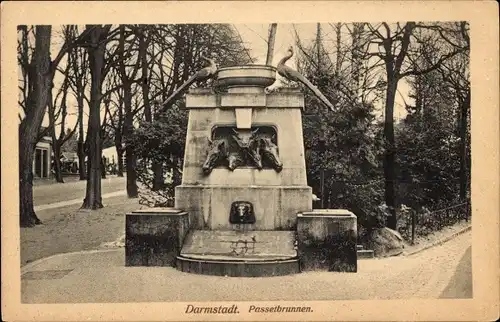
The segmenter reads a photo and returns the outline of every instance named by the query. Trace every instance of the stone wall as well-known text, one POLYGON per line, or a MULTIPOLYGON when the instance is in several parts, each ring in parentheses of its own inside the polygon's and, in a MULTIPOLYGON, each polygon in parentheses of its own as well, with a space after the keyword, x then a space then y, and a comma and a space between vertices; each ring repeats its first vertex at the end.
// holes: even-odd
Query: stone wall
MULTIPOLYGON (((231 204, 235 201, 248 201, 253 204, 256 220, 255 224, 246 225, 245 229, 258 230, 291 230, 296 228, 296 216, 298 212, 312 210, 311 188, 306 186, 235 186, 231 185, 225 186, 205 186, 183 185, 176 188, 176 208, 183 209, 189 213, 191 225, 196 229, 229 230, 238 228, 229 223, 231 204)), ((238 169, 234 171, 249 171, 238 169)))
POLYGON ((126 215, 125 240, 125 252, 126 266, 175 266, 176 262, 176 258, 180 253, 185 237, 189 230, 189 219, 187 213, 173 208, 148 208, 143 210, 139 210, 126 215))
POLYGON ((357 272, 357 218, 353 213, 347 210, 337 209, 322 209, 302 213, 297 216, 297 229, 298 253, 300 260, 301 271, 318 270, 322 270, 342 272, 357 272))

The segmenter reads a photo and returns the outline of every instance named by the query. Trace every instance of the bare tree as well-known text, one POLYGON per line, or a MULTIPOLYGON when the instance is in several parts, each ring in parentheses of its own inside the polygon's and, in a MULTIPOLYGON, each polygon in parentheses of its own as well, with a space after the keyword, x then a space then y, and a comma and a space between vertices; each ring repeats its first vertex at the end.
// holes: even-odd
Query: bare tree
MULTIPOLYGON (((71 67, 70 73, 68 76, 69 84, 72 90, 77 103, 78 142, 77 147, 78 162, 79 176, 80 180, 85 180, 86 176, 85 157, 86 157, 84 141, 85 134, 84 133, 84 109, 85 101, 88 105, 90 102, 86 93, 89 81, 87 52, 84 48, 75 46, 70 50, 69 57, 69 63, 71 67)), ((76 26, 71 30, 76 33, 76 26)))
POLYGON ((391 214, 387 222, 387 226, 392 229, 396 229, 397 222, 396 205, 396 169, 395 154, 396 150, 394 132, 394 114, 395 98, 397 91, 399 81, 405 77, 422 75, 438 68, 445 61, 463 50, 453 50, 441 55, 430 64, 427 68, 422 69, 418 69, 405 68, 404 62, 408 55, 415 29, 419 26, 414 22, 408 22, 404 24, 397 23, 393 28, 386 21, 379 24, 366 24, 369 30, 372 38, 371 43, 376 45, 378 50, 367 54, 366 58, 377 57, 384 61, 386 78, 385 94, 384 133, 385 144, 384 165, 385 189, 385 201, 391 214))
POLYGON ((89 124, 87 133, 88 151, 87 179, 86 194, 82 207, 86 209, 95 209, 102 208, 101 175, 101 153, 102 149, 100 111, 100 106, 102 98, 102 85, 105 74, 105 60, 106 44, 109 42, 111 25, 87 25, 86 30, 88 34, 85 45, 87 49, 88 55, 91 78, 91 86, 89 110, 89 124))
MULTIPOLYGON (((127 65, 130 64, 129 59, 132 55, 131 53, 134 47, 134 43, 137 38, 137 34, 132 34, 132 38, 129 42, 128 47, 124 46, 128 37, 127 30, 125 25, 120 25, 119 42, 119 54, 118 69, 123 90, 124 106, 124 115, 123 134, 126 140, 133 135, 134 129, 133 121, 134 113, 132 106, 133 93, 132 92, 132 84, 137 82, 136 77, 140 66, 140 62, 136 57, 132 57, 132 68, 131 72, 127 65)), ((134 198, 138 197, 136 166, 136 158, 133 147, 129 144, 125 144, 125 150, 127 181, 126 187, 128 198, 134 198)))
POLYGON ((460 198, 463 202, 468 198, 467 193, 469 190, 469 179, 470 155, 468 149, 470 142, 470 101, 471 99, 469 73, 469 53, 470 47, 469 26, 466 21, 451 23, 447 26, 437 29, 443 39, 445 39, 448 45, 458 50, 463 50, 460 54, 444 62, 438 69, 443 79, 448 83, 455 94, 456 100, 459 110, 457 114, 458 131, 460 139, 459 151, 460 159, 460 198))
MULTIPOLYGON (((62 145, 72 137, 75 132, 78 125, 78 120, 72 129, 66 132, 67 104, 67 99, 69 84, 69 74, 71 65, 70 60, 70 55, 68 55, 68 61, 65 69, 63 72, 64 80, 54 100, 49 99, 48 111, 49 125, 49 131, 52 138, 52 143, 55 178, 57 182, 62 183, 64 182, 62 175, 61 162, 60 163, 62 145), (57 121, 59 121, 59 135, 56 134, 57 121), (60 100, 57 99, 61 96, 60 100)), ((51 96, 52 98, 52 91, 51 96)))
POLYGON ((53 85, 53 80, 57 66, 63 57, 72 46, 73 41, 68 38, 66 38, 55 58, 51 61, 50 52, 51 34, 52 30, 51 26, 37 26, 34 28, 35 32, 35 45, 30 59, 30 54, 28 46, 28 28, 20 25, 19 29, 22 34, 20 48, 20 63, 23 76, 27 80, 27 84, 25 94, 25 104, 20 104, 24 111, 24 117, 21 121, 19 128, 19 164, 20 186, 20 225, 26 227, 33 226, 41 223, 34 212, 33 203, 33 193, 32 186, 33 174, 32 169, 35 146, 39 138, 40 129, 46 109, 50 99, 50 95, 53 85))
MULTIPOLYGON (((51 34, 51 26, 37 26, 35 29, 35 46, 32 60, 27 67, 26 73, 28 78, 29 90, 26 97, 25 116, 20 125, 19 130, 19 148, 20 204, 20 224, 24 227, 33 226, 41 223, 34 211, 33 204, 33 197, 32 182, 33 178, 32 167, 34 150, 34 146, 43 118, 48 101, 52 81, 51 74, 50 46, 51 34)), ((22 33, 27 34, 24 25, 22 33)))
POLYGON ((117 155, 117 174, 119 177, 123 177, 123 171, 124 173, 123 164, 124 149, 123 146, 123 122, 124 118, 123 107, 123 98, 122 89, 117 86, 119 83, 119 76, 115 68, 111 70, 112 77, 110 81, 111 85, 117 89, 109 94, 110 96, 109 104, 105 104, 106 110, 107 115, 108 113, 108 125, 113 136, 116 151, 117 155))

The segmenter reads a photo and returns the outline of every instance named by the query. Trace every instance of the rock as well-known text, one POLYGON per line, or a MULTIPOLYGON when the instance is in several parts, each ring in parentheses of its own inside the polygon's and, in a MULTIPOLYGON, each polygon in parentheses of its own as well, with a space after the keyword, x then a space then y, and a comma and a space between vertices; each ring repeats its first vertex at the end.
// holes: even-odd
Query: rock
POLYGON ((100 248, 118 248, 125 247, 125 235, 122 235, 121 237, 116 240, 112 242, 108 242, 101 244, 100 248))
POLYGON ((368 244, 370 249, 374 251, 376 257, 380 257, 395 256, 399 255, 403 253, 404 245, 404 240, 401 235, 396 231, 385 227, 379 228, 373 230, 370 236, 368 244))

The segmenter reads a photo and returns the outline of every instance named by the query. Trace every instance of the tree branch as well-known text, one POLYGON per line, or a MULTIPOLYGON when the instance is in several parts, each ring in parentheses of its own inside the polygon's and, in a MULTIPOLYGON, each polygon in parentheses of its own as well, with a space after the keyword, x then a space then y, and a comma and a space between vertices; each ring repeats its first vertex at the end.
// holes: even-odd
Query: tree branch
POLYGON ((398 77, 400 79, 407 76, 417 76, 425 74, 435 70, 440 67, 443 62, 455 56, 464 50, 460 49, 447 54, 440 57, 440 58, 436 63, 429 67, 422 70, 410 70, 403 73, 400 73, 398 77))

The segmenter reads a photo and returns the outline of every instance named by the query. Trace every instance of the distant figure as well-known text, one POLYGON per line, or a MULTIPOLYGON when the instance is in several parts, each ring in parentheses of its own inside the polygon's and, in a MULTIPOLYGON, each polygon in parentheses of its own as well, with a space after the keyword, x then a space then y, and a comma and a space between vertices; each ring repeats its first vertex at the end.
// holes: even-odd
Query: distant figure
POLYGON ((101 160, 101 176, 104 180, 106 177, 106 159, 104 155, 102 155, 101 160))

